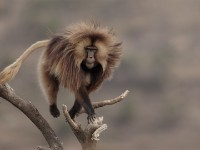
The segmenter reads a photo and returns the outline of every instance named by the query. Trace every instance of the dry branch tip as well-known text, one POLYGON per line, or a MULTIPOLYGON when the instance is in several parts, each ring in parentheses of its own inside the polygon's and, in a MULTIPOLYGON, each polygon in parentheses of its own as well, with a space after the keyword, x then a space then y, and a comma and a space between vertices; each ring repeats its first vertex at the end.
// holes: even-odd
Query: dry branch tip
POLYGON ((76 130, 80 130, 80 125, 75 122, 70 116, 67 109, 67 106, 63 104, 62 106, 63 108, 63 112, 66 120, 71 127, 76 130))
POLYGON ((101 125, 98 129, 94 130, 96 131, 92 134, 92 138, 90 139, 97 141, 101 139, 97 138, 100 136, 100 133, 107 129, 107 124, 105 124, 101 125))
POLYGON ((119 98, 125 98, 128 94, 128 93, 131 91, 127 90, 119 96, 121 97, 119 98))

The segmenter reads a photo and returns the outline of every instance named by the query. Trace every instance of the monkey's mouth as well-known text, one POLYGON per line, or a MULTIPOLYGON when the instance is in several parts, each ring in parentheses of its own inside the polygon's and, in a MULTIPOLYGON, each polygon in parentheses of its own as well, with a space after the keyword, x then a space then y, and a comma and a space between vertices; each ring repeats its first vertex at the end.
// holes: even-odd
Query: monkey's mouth
POLYGON ((86 63, 90 64, 94 64, 95 63, 95 59, 91 58, 87 58, 86 63))
POLYGON ((90 69, 94 68, 97 64, 95 60, 87 60, 85 64, 88 69, 90 69))
POLYGON ((88 65, 94 64, 94 61, 88 62, 90 61, 86 62, 86 64, 90 64, 88 65))
POLYGON ((88 69, 90 69, 94 67, 94 65, 95 67, 94 62, 87 62, 86 65, 88 69))

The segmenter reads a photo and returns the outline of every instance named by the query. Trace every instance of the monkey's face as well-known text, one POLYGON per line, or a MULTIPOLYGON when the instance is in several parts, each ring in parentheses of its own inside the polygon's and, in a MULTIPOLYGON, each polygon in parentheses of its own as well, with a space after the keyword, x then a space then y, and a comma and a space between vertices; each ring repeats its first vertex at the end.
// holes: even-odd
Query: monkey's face
POLYGON ((89 46, 85 47, 85 49, 86 57, 84 62, 87 68, 90 69, 91 69, 97 65, 96 58, 96 54, 97 50, 98 50, 96 46, 89 46))
POLYGON ((95 42, 91 42, 93 41, 91 37, 90 38, 86 38, 82 40, 75 45, 75 50, 76 62, 77 66, 81 66, 81 64, 83 64, 89 69, 91 69, 98 65, 98 64, 102 66, 103 71, 105 70, 107 63, 107 59, 109 46, 106 45, 106 43, 97 39, 95 42))

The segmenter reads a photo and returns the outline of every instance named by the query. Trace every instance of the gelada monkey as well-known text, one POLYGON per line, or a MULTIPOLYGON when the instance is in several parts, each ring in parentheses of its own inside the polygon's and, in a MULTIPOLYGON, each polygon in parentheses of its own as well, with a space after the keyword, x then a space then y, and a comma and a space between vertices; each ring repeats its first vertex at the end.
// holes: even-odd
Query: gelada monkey
POLYGON ((112 74, 113 70, 118 66, 122 52, 122 48, 121 47, 122 43, 117 41, 116 36, 112 29, 109 29, 105 27, 101 27, 98 23, 94 22, 83 22, 81 23, 72 25, 65 29, 62 33, 53 35, 51 39, 47 40, 39 41, 32 45, 13 63, 4 69, 0 74, 0 84, 3 84, 14 78, 25 59, 33 52, 39 48, 43 48, 44 49, 41 55, 38 67, 40 84, 42 90, 49 102, 49 108, 50 112, 53 117, 58 117, 60 113, 57 107, 57 94, 59 90, 59 85, 63 86, 75 94, 75 101, 73 106, 70 110, 69 113, 72 119, 74 119, 76 115, 80 110, 83 107, 88 115, 88 122, 94 121, 96 118, 95 112, 90 100, 89 95, 92 92, 98 89, 104 80, 109 78, 112 74))

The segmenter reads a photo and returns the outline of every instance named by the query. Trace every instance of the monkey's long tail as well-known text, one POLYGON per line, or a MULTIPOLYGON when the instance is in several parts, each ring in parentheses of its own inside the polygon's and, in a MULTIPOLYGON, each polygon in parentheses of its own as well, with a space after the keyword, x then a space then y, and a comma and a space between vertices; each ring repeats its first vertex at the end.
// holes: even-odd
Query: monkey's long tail
POLYGON ((37 49, 39 48, 46 47, 47 47, 47 46, 49 42, 49 40, 42 40, 44 41, 39 41, 33 44, 27 49, 25 51, 17 60, 8 66, 1 72, 0 73, 0 84, 3 84, 11 80, 15 77, 19 70, 23 62, 27 59, 29 55, 37 49))

